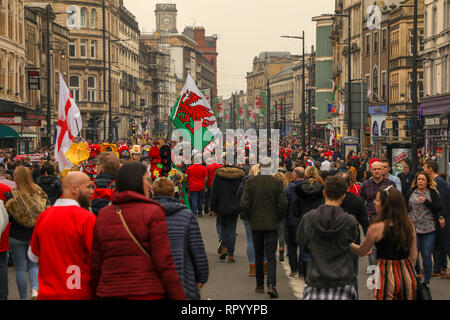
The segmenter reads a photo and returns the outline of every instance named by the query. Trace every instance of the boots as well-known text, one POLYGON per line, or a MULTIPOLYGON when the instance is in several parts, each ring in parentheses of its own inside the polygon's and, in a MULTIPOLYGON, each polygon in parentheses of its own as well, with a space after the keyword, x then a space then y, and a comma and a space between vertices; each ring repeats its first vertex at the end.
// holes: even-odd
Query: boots
POLYGON ((279 261, 282 262, 284 261, 284 248, 280 248, 279 253, 279 261))
POLYGON ((220 260, 224 261, 225 260, 228 253, 228 252, 227 248, 223 248, 220 256, 219 259, 220 260))
POLYGON ((249 272, 248 276, 256 276, 256 268, 255 264, 249 264, 249 272))
POLYGON ((264 262, 264 274, 267 275, 267 262, 264 262))
POLYGON ((233 256, 228 256, 228 263, 235 263, 236 261, 233 256))

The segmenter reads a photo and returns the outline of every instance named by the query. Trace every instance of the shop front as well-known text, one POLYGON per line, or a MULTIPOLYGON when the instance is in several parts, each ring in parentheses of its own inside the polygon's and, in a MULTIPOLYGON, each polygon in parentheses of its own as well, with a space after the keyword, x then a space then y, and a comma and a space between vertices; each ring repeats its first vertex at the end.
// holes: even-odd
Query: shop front
POLYGON ((18 154, 26 154, 31 152, 34 150, 35 146, 34 142, 37 136, 34 130, 28 127, 19 126, 15 125, 0 125, 0 148, 12 148, 16 149, 18 154))
POLYGON ((376 155, 382 155, 386 150, 385 142, 389 139, 389 132, 386 125, 386 114, 388 111, 388 105, 381 105, 379 106, 369 106, 370 126, 370 144, 374 146, 374 150, 376 155))

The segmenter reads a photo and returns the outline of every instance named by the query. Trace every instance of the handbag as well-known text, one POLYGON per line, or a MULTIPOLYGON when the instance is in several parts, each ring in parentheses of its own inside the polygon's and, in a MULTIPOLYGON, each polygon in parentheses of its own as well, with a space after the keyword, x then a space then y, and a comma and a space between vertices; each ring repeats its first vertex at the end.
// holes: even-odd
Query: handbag
POLYGON ((137 245, 144 254, 149 258, 150 258, 150 254, 145 250, 133 234, 129 228, 125 220, 122 215, 120 207, 117 204, 116 206, 116 212, 117 214, 120 218, 126 230, 132 239, 137 245))
POLYGON ((422 283, 420 277, 416 277, 417 288, 416 289, 416 300, 432 300, 432 298, 430 290, 428 286, 428 285, 422 283))

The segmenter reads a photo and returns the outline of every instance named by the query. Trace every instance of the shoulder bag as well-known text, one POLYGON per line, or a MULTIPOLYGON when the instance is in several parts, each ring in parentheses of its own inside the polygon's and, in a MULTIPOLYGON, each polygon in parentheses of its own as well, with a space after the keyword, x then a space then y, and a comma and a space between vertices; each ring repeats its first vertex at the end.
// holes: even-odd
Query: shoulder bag
POLYGON ((120 218, 126 230, 130 236, 132 240, 136 243, 140 250, 149 258, 150 258, 150 254, 145 250, 133 234, 129 228, 125 220, 122 215, 120 207, 117 204, 116 207, 116 212, 117 214, 120 218))

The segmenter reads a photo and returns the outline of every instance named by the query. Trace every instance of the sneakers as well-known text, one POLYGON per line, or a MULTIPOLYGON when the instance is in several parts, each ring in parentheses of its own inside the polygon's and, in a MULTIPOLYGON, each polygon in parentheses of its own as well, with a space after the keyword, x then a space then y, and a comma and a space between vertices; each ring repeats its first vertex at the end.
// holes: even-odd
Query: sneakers
POLYGON ((264 262, 264 274, 267 275, 267 262, 264 262))
POLYGON ((268 289, 267 293, 268 293, 271 298, 278 298, 278 293, 275 287, 271 286, 269 286, 268 289))
POLYGON ((295 272, 291 272, 289 275, 289 277, 296 277, 297 275, 297 273, 295 272))
POLYGON ((220 260, 224 261, 226 259, 228 252, 227 248, 223 248, 220 256, 219 259, 220 260))
POLYGON ((432 272, 431 276, 434 278, 439 278, 443 276, 439 273, 432 272))
POLYGON ((264 286, 257 286, 255 290, 255 293, 264 293, 264 286))
POLYGON ((32 290, 31 296, 31 300, 37 300, 38 294, 38 289, 34 288, 32 290))

